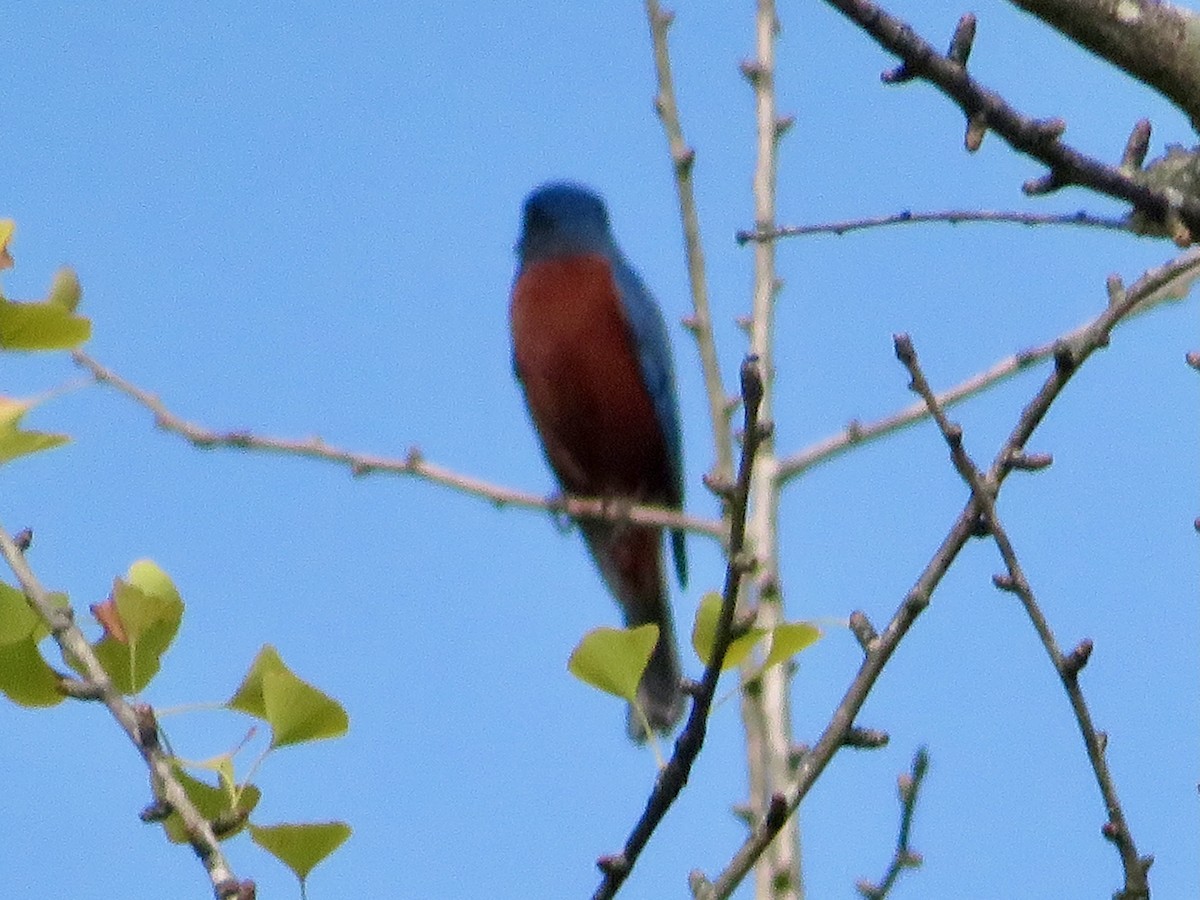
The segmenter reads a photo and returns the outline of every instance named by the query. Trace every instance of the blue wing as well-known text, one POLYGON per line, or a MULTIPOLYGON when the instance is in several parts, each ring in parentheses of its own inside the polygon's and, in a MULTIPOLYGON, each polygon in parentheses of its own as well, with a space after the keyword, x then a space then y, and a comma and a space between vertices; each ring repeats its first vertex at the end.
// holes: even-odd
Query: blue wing
MULTIPOLYGON (((660 309, 641 279, 615 247, 611 251, 614 279, 619 290, 624 310, 634 334, 641 371, 665 437, 673 491, 673 500, 682 508, 683 492, 682 437, 669 334, 660 309)), ((676 572, 681 585, 687 585, 687 567, 684 531, 674 530, 672 534, 672 547, 676 572)))

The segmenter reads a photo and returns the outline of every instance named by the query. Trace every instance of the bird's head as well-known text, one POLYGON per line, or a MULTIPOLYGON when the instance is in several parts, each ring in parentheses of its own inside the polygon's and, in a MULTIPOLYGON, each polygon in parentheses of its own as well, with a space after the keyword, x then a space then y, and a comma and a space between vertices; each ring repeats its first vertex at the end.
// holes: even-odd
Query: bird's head
POLYGON ((607 252, 612 246, 608 215, 604 202, 593 190, 573 182, 552 182, 539 186, 530 193, 524 203, 521 234, 516 248, 522 263, 572 254, 607 252))

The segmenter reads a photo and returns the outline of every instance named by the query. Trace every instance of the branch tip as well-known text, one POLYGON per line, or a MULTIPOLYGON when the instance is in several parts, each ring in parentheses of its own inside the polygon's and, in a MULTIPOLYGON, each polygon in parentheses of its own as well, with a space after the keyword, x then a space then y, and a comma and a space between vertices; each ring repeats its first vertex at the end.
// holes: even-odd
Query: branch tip
POLYGON ((749 84, 756 87, 763 74, 764 70, 760 63, 754 60, 743 60, 739 65, 739 70, 749 84))
POLYGON ((168 818, 173 811, 173 807, 169 803, 157 798, 139 812, 139 818, 143 823, 152 824, 161 822, 168 818))
POLYGON ((887 745, 890 739, 888 733, 881 730, 864 728, 857 726, 852 726, 845 734, 841 742, 844 747, 855 749, 878 749, 887 745))
POLYGON ((1085 638, 1063 659, 1063 672, 1065 676, 1074 678, 1086 665, 1093 650, 1093 643, 1091 639, 1085 638))
POLYGON ((979 150, 986 135, 988 126, 986 114, 980 112, 968 116, 964 139, 964 146, 967 151, 973 153, 979 150))
POLYGON ((1015 449, 1008 456, 1008 464, 1011 469, 1023 471, 1038 471, 1049 467, 1053 462, 1053 455, 1046 453, 1029 453, 1015 449))
POLYGON ((956 26, 947 54, 947 59, 961 66, 965 67, 972 49, 977 27, 977 20, 974 14, 968 12, 961 17, 956 26))
POLYGON ((855 637, 864 653, 869 653, 873 642, 878 638, 878 633, 864 612, 857 610, 851 613, 848 623, 849 628, 855 637))
POLYGON ((596 864, 600 871, 606 875, 623 875, 628 873, 629 869, 629 864, 627 859, 623 853, 605 855, 598 858, 596 864))
POLYGON ((1121 168, 1128 172, 1140 170, 1148 152, 1152 128, 1148 119, 1143 118, 1136 123, 1131 131, 1121 158, 1121 168))
POLYGON ((743 361, 740 372, 741 392, 747 423, 757 417, 759 406, 762 400, 764 391, 763 378, 758 355, 750 354, 743 361))

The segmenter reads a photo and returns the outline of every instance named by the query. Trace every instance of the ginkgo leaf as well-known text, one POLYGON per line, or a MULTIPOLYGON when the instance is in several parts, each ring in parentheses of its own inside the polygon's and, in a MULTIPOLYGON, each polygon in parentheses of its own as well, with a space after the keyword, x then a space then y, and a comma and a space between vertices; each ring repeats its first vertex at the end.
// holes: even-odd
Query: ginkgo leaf
MULTIPOLYGON (((721 595, 711 592, 703 596, 698 608, 692 631, 692 646, 698 657, 705 666, 709 664, 716 635, 716 630, 722 603, 721 595)), ((730 643, 722 663, 722 672, 741 665, 766 632, 761 628, 753 627, 730 643)))
POLYGON ((226 705, 266 721, 272 728, 272 748, 300 742, 340 736, 348 730, 348 716, 338 702, 292 673, 272 646, 266 645, 260 651, 243 681, 226 705))
POLYGON ((40 618, 30 607, 23 593, 10 585, 0 582, 0 646, 25 640, 31 637, 37 628, 40 618))
POLYGON ((47 301, 41 302, 19 303, 0 297, 0 349, 14 351, 58 350, 75 348, 87 341, 91 334, 91 322, 86 318, 75 315, 73 311, 63 305, 47 301))
POLYGON ((582 681, 598 689, 635 704, 638 685, 658 641, 659 631, 657 624, 650 623, 633 628, 621 629, 606 627, 598 628, 587 633, 572 652, 568 662, 568 670, 582 681))
POLYGON ((15 231, 15 222, 10 219, 0 219, 0 270, 11 268, 13 265, 13 259, 9 252, 8 246, 15 231))
POLYGON ((96 654, 114 682, 123 693, 136 694, 144 688, 159 670, 162 656, 174 640, 182 619, 184 604, 170 579, 153 561, 144 560, 133 563, 125 580, 115 579, 111 597, 123 632, 121 641, 113 634, 107 634, 94 645, 96 654))
POLYGON ((77 309, 81 300, 82 292, 78 276, 71 267, 62 267, 55 274, 47 299, 49 303, 57 305, 72 313, 77 309))
POLYGON ((69 442, 68 435, 22 430, 21 423, 24 416, 37 405, 37 400, 19 400, 0 396, 0 463, 8 462, 18 457, 51 449, 69 442))
POLYGON ((345 734, 349 726, 348 717, 343 707, 333 698, 294 675, 289 669, 282 672, 268 672, 263 681, 263 694, 268 721, 272 729, 271 747, 275 748, 297 743, 331 738, 345 734))
POLYGON ((59 687, 59 677, 41 655, 34 637, 30 635, 22 640, 0 644, 0 690, 13 702, 26 707, 45 707, 55 705, 63 700, 64 696, 59 687))
POLYGON ((250 826, 249 830, 253 841, 276 857, 293 872, 300 881, 304 882, 312 870, 351 836, 351 827, 344 822, 325 822, 327 823, 284 824, 269 826, 250 826))
MULTIPOLYGON (((249 815, 257 805, 261 796, 261 790, 252 784, 243 785, 238 791, 230 791, 225 784, 211 785, 190 775, 177 765, 174 774, 192 803, 206 820, 222 824, 219 837, 223 839, 233 836, 243 830, 249 815)), ((162 822, 170 841, 177 843, 187 842, 188 838, 183 822, 178 813, 173 812, 162 822)))
POLYGON ((816 642, 821 636, 821 631, 816 625, 806 622, 787 622, 771 628, 771 646, 763 666, 763 671, 789 659, 816 642))

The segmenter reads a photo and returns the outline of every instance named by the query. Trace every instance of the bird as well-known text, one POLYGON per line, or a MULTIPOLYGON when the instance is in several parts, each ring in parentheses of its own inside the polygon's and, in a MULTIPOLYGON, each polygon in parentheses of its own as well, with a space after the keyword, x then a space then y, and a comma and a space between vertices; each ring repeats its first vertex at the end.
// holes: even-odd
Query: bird
MULTIPOLYGON (((565 494, 682 509, 684 493, 680 418, 670 340, 660 307, 614 240, 606 204, 592 188, 574 182, 555 181, 537 186, 524 200, 510 308, 513 367, 548 464, 565 494)), ((662 527, 593 520, 580 522, 579 529, 607 588, 620 606, 627 626, 658 624, 658 641, 638 687, 638 699, 652 730, 668 734, 682 717, 685 704, 665 567, 662 527)), ((676 529, 670 535, 675 575, 682 588, 688 580, 684 531, 676 529)), ((630 708, 627 731, 639 744, 648 738, 640 718, 630 708)))

